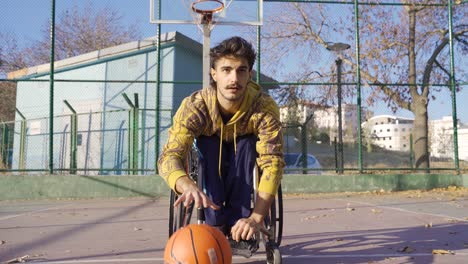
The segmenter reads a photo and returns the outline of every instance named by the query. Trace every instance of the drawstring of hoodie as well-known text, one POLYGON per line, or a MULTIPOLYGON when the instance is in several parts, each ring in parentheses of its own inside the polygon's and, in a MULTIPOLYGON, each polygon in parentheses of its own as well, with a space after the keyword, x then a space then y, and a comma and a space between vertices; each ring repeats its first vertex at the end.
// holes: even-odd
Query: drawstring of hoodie
POLYGON ((236 142, 237 142, 236 137, 236 123, 234 123, 234 147, 235 155, 237 153, 237 149, 236 142))
POLYGON ((221 123, 221 127, 220 142, 219 149, 218 170, 219 176, 221 179, 221 164, 222 152, 223 132, 223 128, 224 126, 222 122, 221 123))
MULTIPOLYGON (((218 172, 220 178, 221 176, 221 168, 222 152, 224 129, 224 125, 225 124, 221 123, 221 129, 220 140, 219 149, 218 172)), ((234 153, 236 156, 237 152, 237 125, 238 124, 234 123, 234 132, 233 136, 234 144, 234 153)), ((228 138, 226 133, 226 140, 225 138, 226 142, 228 138)))

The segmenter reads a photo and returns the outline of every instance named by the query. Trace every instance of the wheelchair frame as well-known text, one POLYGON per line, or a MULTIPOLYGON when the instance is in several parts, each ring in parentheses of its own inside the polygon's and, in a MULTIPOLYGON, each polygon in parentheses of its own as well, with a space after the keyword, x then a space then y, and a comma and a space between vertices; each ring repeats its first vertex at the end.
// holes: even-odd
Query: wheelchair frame
MULTIPOLYGON (((282 260, 279 248, 282 240, 283 224, 283 210, 282 189, 280 185, 270 209, 269 214, 264 221, 264 226, 270 235, 265 235, 260 232, 260 239, 264 244, 266 252, 267 264, 281 264, 282 260)), ((187 207, 181 205, 175 208, 173 204, 178 198, 178 196, 172 189, 170 193, 169 218, 169 237, 180 228, 189 224, 192 217, 194 207, 193 203, 187 207)), ((194 144, 187 158, 186 169, 189 177, 197 183, 199 187, 203 190, 203 179, 198 180, 199 160, 203 158, 195 143, 194 144)), ((259 179, 258 170, 256 165, 253 172, 254 188, 252 195, 253 204, 255 203, 259 179)), ((197 221, 199 224, 204 222, 203 208, 199 210, 197 210, 197 221)))

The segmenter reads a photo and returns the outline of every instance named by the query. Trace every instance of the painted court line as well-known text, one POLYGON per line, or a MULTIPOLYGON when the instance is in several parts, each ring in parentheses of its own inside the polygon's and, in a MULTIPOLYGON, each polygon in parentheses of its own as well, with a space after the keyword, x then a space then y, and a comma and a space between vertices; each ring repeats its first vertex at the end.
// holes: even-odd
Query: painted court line
POLYGON ((19 217, 26 215, 28 215, 41 212, 50 210, 61 209, 65 207, 69 206, 72 204, 68 204, 66 205, 54 207, 46 208, 35 210, 28 212, 27 212, 20 214, 13 215, 9 215, 2 217, 0 217, 0 221, 6 220, 14 218, 19 217))
MULTIPOLYGON (((282 258, 285 259, 331 259, 336 258, 340 259, 361 258, 371 258, 376 257, 380 258, 397 257, 422 257, 435 256, 430 253, 410 253, 408 254, 353 254, 355 255, 347 254, 319 255, 283 255, 282 258)), ((134 258, 130 259, 99 259, 91 260, 93 259, 80 260, 58 261, 37 262, 35 261, 32 263, 39 264, 68 264, 91 263, 119 263, 123 262, 127 263, 140 262, 164 261, 164 258, 134 258)), ((263 254, 258 256, 253 256, 249 259, 261 260, 266 258, 263 254)), ((462 256, 468 256, 468 253, 456 253, 453 255, 462 256)), ((245 258, 240 256, 234 256, 232 260, 241 259, 245 260, 245 258)))
MULTIPOLYGON (((89 259, 83 260, 75 259, 77 260, 59 261, 55 261, 37 262, 35 261, 32 263, 37 264, 68 264, 89 263, 109 263, 126 262, 124 263, 139 262, 164 261, 164 258, 158 257, 154 258, 143 258, 121 259, 94 259, 96 260, 89 259)), ((258 255, 260 256, 253 256, 249 259, 263 259, 267 258, 263 255, 258 255)), ((238 256, 233 256, 233 260, 238 259, 245 259, 244 257, 238 256)))
POLYGON ((351 200, 341 199, 333 199, 335 200, 347 202, 351 202, 359 204, 381 208, 383 208, 397 211, 409 213, 426 215, 444 218, 453 219, 462 222, 468 222, 468 219, 465 219, 446 215, 442 214, 429 213, 425 212, 413 211, 396 207, 387 206, 383 205, 378 205, 371 203, 364 202, 351 200))

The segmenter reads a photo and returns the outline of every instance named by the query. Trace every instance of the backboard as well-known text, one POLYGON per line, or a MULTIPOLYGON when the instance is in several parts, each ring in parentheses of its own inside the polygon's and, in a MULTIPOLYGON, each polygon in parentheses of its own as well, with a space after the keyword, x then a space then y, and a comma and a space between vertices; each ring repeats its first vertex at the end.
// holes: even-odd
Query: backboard
MULTIPOLYGON (((244 25, 251 26, 262 25, 263 21, 263 0, 221 0, 224 4, 224 8, 222 12, 217 13, 213 15, 213 23, 217 25, 244 25)), ((196 0, 150 0, 150 23, 159 24, 200 24, 200 18, 197 13, 193 12, 191 5, 196 0)))

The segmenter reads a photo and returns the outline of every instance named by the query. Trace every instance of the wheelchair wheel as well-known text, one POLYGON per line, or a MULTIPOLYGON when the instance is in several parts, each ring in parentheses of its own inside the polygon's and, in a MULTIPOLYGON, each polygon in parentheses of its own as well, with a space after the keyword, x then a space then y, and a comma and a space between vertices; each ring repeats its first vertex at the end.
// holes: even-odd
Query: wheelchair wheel
POLYGON ((271 206, 270 210, 270 214, 265 220, 265 225, 266 229, 270 232, 271 236, 267 238, 268 243, 275 247, 279 247, 281 243, 283 230, 283 209, 282 190, 280 184, 277 195, 275 198, 275 200, 271 206))
MULTIPOLYGON (((175 208, 173 204, 178 199, 178 195, 173 191, 171 190, 170 194, 169 215, 169 237, 176 231, 182 227, 189 224, 192 216, 193 210, 193 202, 189 207, 185 207, 181 205, 175 208)), ((198 165, 199 163, 197 154, 196 149, 192 149, 189 153, 186 166, 187 173, 192 180, 197 181, 198 173, 198 165)))
POLYGON ((169 238, 175 232, 182 227, 188 225, 192 216, 193 208, 193 204, 188 207, 187 208, 181 205, 176 208, 175 208, 173 204, 177 200, 178 196, 176 195, 174 191, 171 191, 170 197, 169 216, 169 238))
POLYGON ((268 246, 266 250, 267 260, 266 264, 281 264, 282 262, 282 257, 280 252, 278 248, 276 247, 272 247, 268 248, 268 246))

